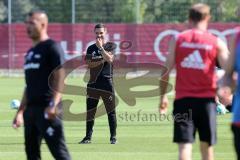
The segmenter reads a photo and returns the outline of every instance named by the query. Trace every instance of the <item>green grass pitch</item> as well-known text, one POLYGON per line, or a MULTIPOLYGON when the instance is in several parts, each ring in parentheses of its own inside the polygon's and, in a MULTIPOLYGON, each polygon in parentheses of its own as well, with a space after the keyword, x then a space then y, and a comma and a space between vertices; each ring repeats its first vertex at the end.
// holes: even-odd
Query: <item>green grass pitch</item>
MULTIPOLYGON (((96 119, 92 143, 88 145, 81 145, 77 143, 85 136, 85 121, 64 121, 65 134, 66 140, 72 159, 77 160, 150 160, 176 160, 178 155, 178 150, 176 145, 172 143, 172 121, 150 118, 149 115, 158 113, 158 109, 159 97, 153 97, 151 98, 138 98, 135 106, 131 107, 121 100, 117 108, 118 126, 117 133, 118 145, 109 145, 109 131, 108 127, 107 116, 105 115, 96 119), (140 117, 136 117, 138 112, 140 112, 140 117), (131 115, 135 115, 135 117, 130 118, 131 115), (147 115, 149 117, 143 117, 147 115)), ((23 90, 24 82, 23 78, 0 78, 0 160, 22 160, 26 159, 24 149, 23 128, 16 130, 11 128, 12 119, 16 111, 10 108, 9 104, 12 99, 20 99, 23 90)), ((232 135, 230 129, 230 124, 231 114, 217 116, 218 120, 218 142, 215 148, 215 160, 234 160, 235 156, 232 141, 232 135)), ((85 111, 85 96, 76 96, 64 95, 64 99, 72 99, 74 102, 71 107, 71 113, 80 113, 85 111)), ((198 138, 194 144, 193 153, 193 160, 200 160, 199 143, 198 138)), ((41 147, 42 155, 42 159, 47 160, 52 158, 44 141, 41 147)), ((83 84, 81 78, 69 78, 68 83, 78 85, 83 84)), ((171 103, 174 96, 170 96, 171 103)), ((142 87, 142 89, 147 89, 146 87, 142 87)), ((170 106, 169 112, 171 112, 171 108, 170 106)))

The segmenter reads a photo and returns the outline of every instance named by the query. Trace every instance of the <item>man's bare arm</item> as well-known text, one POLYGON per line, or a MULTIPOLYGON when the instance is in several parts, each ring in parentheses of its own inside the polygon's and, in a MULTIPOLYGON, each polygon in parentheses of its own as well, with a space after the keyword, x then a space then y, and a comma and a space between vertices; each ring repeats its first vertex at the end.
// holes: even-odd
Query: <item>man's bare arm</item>
POLYGON ((20 127, 22 125, 23 121, 23 113, 27 104, 27 100, 26 89, 25 87, 23 94, 19 109, 18 110, 13 120, 12 126, 14 127, 12 128, 16 128, 15 129, 20 127))
POLYGON ((229 57, 229 51, 226 44, 219 38, 217 40, 217 48, 218 52, 217 54, 217 58, 222 69, 225 69, 223 70, 228 71, 230 68, 228 63, 229 57))
POLYGON ((170 72, 174 66, 175 62, 175 50, 176 42, 174 37, 170 42, 169 45, 169 52, 167 56, 167 59, 165 63, 165 67, 168 69, 166 73, 161 72, 160 89, 160 99, 159 112, 162 114, 166 114, 168 106, 168 99, 166 95, 168 85, 169 77, 170 72))
POLYGON ((61 69, 58 69, 53 73, 52 86, 54 90, 53 91, 53 99, 55 105, 56 103, 56 105, 60 102, 62 94, 61 93, 63 92, 64 86, 65 71, 64 68, 59 68, 61 69))
POLYGON ((169 53, 168 53, 166 61, 164 65, 168 70, 166 73, 161 73, 161 78, 162 80, 160 84, 160 94, 161 96, 165 96, 165 95, 167 91, 167 87, 168 85, 164 82, 168 82, 169 78, 170 71, 172 70, 175 64, 175 47, 176 43, 174 38, 170 41, 169 46, 169 53))
POLYGON ((90 60, 86 60, 86 65, 87 63, 88 68, 94 68, 104 63, 105 60, 104 59, 100 61, 93 62, 90 60))
POLYGON ((52 74, 49 80, 49 84, 51 87, 53 94, 52 100, 50 102, 48 106, 45 110, 45 118, 50 119, 54 119, 57 115, 57 107, 60 101, 61 101, 62 93, 64 88, 64 84, 65 72, 64 68, 60 68, 56 70, 52 73, 52 74))
POLYGON ((236 41, 236 36, 235 34, 231 36, 230 39, 229 44, 229 48, 230 52, 229 57, 226 63, 227 65, 225 69, 227 75, 232 75, 234 70, 234 66, 235 62, 234 63, 235 59, 236 49, 236 43, 235 45, 236 41))
POLYGON ((103 50, 101 52, 104 60, 110 63, 112 63, 114 59, 114 55, 110 52, 107 52, 102 46, 101 50, 103 50))

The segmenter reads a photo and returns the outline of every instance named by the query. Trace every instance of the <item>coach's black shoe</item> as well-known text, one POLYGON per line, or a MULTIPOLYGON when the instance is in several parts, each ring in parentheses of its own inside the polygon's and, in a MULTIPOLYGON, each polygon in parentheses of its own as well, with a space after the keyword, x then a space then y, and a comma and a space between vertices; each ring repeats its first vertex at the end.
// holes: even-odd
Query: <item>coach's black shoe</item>
POLYGON ((91 138, 87 137, 84 137, 82 141, 79 142, 79 144, 90 144, 91 142, 91 138))
POLYGON ((111 137, 113 138, 110 138, 110 144, 116 144, 117 143, 117 139, 115 137, 111 137))

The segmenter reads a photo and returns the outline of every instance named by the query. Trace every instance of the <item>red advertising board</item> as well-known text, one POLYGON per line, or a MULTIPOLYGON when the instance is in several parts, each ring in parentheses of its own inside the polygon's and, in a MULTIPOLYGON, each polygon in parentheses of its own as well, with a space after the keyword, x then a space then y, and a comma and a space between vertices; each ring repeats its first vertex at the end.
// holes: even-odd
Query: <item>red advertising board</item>
MULTIPOLYGON (((145 62, 160 63, 164 61, 167 53, 169 38, 188 28, 186 24, 107 24, 108 32, 108 39, 116 43, 117 45, 117 58, 120 55, 127 55, 129 61, 140 62, 138 63, 145 62)), ((26 51, 31 47, 31 43, 26 34, 24 24, 15 24, 11 25, 0 25, 0 69, 7 69, 9 68, 14 69, 22 68, 26 51)), ((49 24, 49 33, 50 37, 61 43, 62 46, 65 52, 65 58, 68 60, 78 56, 83 56, 87 47, 94 42, 95 36, 93 33, 94 24, 49 24)), ((235 23, 214 23, 209 25, 209 31, 218 36, 227 42, 228 37, 232 33, 234 28, 239 25, 235 23)), ((80 63, 84 63, 82 60, 80 63)))

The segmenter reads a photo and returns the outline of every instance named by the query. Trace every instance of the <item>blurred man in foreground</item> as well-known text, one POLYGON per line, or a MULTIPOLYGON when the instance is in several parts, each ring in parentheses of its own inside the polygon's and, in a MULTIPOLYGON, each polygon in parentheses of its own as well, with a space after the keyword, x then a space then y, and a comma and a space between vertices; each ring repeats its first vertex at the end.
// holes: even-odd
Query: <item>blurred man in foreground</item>
POLYGON ((62 123, 58 113, 61 109, 61 93, 59 93, 63 88, 64 75, 64 70, 61 66, 63 63, 63 51, 59 44, 49 38, 47 33, 48 21, 47 15, 42 11, 34 11, 29 13, 25 23, 26 23, 27 34, 34 44, 28 51, 25 57, 24 69, 25 73, 25 80, 26 86, 20 106, 13 121, 13 127, 18 128, 24 122, 25 149, 28 160, 41 160, 40 149, 42 138, 44 138, 53 156, 56 160, 69 160, 71 159, 66 146, 64 136, 62 123))

